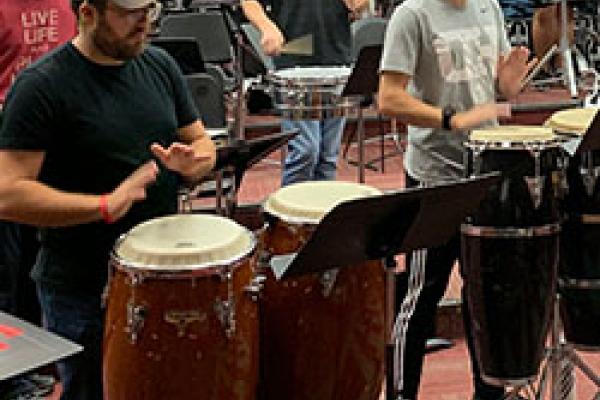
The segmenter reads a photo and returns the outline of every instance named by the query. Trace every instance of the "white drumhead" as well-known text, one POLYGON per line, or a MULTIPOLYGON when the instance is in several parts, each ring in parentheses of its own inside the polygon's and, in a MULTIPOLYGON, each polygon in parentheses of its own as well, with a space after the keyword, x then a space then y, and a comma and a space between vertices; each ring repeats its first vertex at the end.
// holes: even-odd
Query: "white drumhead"
POLYGON ((167 269, 172 266, 180 270, 183 265, 194 269, 201 265, 208 266, 226 264, 243 257, 254 249, 254 241, 251 233, 245 228, 233 221, 219 216, 180 214, 153 219, 138 225, 130 230, 117 245, 115 253, 119 259, 129 264, 167 269))
POLYGON ((551 116, 546 123, 546 125, 559 132, 581 135, 585 134, 597 112, 599 110, 595 108, 581 108, 579 109, 571 109, 558 111, 551 116))
POLYGON ((273 72, 274 76, 281 79, 292 80, 296 79, 300 80, 315 79, 313 80, 324 79, 347 78, 351 72, 351 68, 347 67, 331 67, 321 66, 319 67, 315 66, 313 67, 297 67, 281 69, 273 72))
POLYGON ((332 181, 309 181, 290 185, 280 189, 268 197, 264 205, 264 211, 286 221, 301 221, 311 223, 316 223, 338 204, 349 200, 380 195, 381 193, 378 189, 365 185, 350 182, 332 181))
POLYGON ((515 143, 538 142, 548 142, 554 140, 556 136, 550 127, 530 126, 508 125, 476 130, 472 131, 469 137, 469 141, 482 142, 502 142, 515 143))

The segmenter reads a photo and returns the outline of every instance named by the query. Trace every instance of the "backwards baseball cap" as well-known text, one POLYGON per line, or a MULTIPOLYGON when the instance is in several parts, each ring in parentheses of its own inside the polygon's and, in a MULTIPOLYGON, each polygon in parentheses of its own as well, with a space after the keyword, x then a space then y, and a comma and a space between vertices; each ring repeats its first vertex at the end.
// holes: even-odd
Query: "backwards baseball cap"
POLYGON ((156 0, 110 0, 110 1, 123 8, 128 9, 135 9, 142 8, 150 6, 154 6, 158 5, 156 0))

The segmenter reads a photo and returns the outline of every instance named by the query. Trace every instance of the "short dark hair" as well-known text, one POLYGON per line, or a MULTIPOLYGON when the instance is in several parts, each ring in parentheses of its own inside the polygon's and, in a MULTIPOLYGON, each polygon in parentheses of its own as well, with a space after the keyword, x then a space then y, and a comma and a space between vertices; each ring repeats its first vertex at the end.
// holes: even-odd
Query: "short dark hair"
MULTIPOLYGON (((107 4, 108 0, 86 0, 89 4, 93 5, 101 11, 105 9, 107 4)), ((80 6, 85 0, 71 0, 72 9, 73 9, 75 13, 77 13, 80 6)))

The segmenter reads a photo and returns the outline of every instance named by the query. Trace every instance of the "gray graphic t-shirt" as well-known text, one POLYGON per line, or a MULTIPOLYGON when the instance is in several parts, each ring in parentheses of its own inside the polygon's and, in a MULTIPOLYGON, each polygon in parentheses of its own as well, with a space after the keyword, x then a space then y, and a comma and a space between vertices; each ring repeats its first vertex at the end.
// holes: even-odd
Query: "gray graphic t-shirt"
MULTIPOLYGON (((380 71, 402 72, 411 76, 408 92, 428 104, 440 107, 451 105, 459 111, 467 110, 475 105, 489 103, 495 101, 495 81, 498 56, 508 52, 510 47, 504 29, 502 13, 496 0, 467 0, 465 8, 456 8, 445 0, 407 0, 395 10, 388 25, 380 71)), ((409 174, 420 181, 431 182, 452 180, 463 176, 463 144, 467 137, 467 132, 460 133, 437 129, 408 126, 409 143, 404 163, 409 174)))

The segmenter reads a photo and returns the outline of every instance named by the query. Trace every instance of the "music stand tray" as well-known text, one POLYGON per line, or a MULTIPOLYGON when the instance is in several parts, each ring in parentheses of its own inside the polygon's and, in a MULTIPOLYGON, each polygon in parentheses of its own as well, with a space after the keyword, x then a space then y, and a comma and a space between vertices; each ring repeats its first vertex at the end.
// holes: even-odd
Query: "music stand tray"
POLYGON ((8 314, 0 312, 0 381, 15 376, 74 354, 81 351, 83 347, 8 314))
POLYGON ((426 188, 414 188, 381 196, 354 200, 340 204, 324 217, 310 238, 297 254, 272 258, 271 266, 277 278, 282 279, 330 269, 347 267, 360 264, 368 260, 376 260, 417 249, 435 247, 444 243, 458 232, 458 228, 468 215, 476 209, 490 187, 500 181, 500 176, 497 172, 481 176, 426 188))
POLYGON ((577 148, 576 153, 580 154, 587 151, 598 150, 600 149, 600 109, 594 117, 583 138, 577 148))
POLYGON ((184 74, 204 73, 206 70, 199 43, 197 39, 193 37, 153 37, 150 41, 151 45, 162 48, 164 50, 176 61, 184 74))

